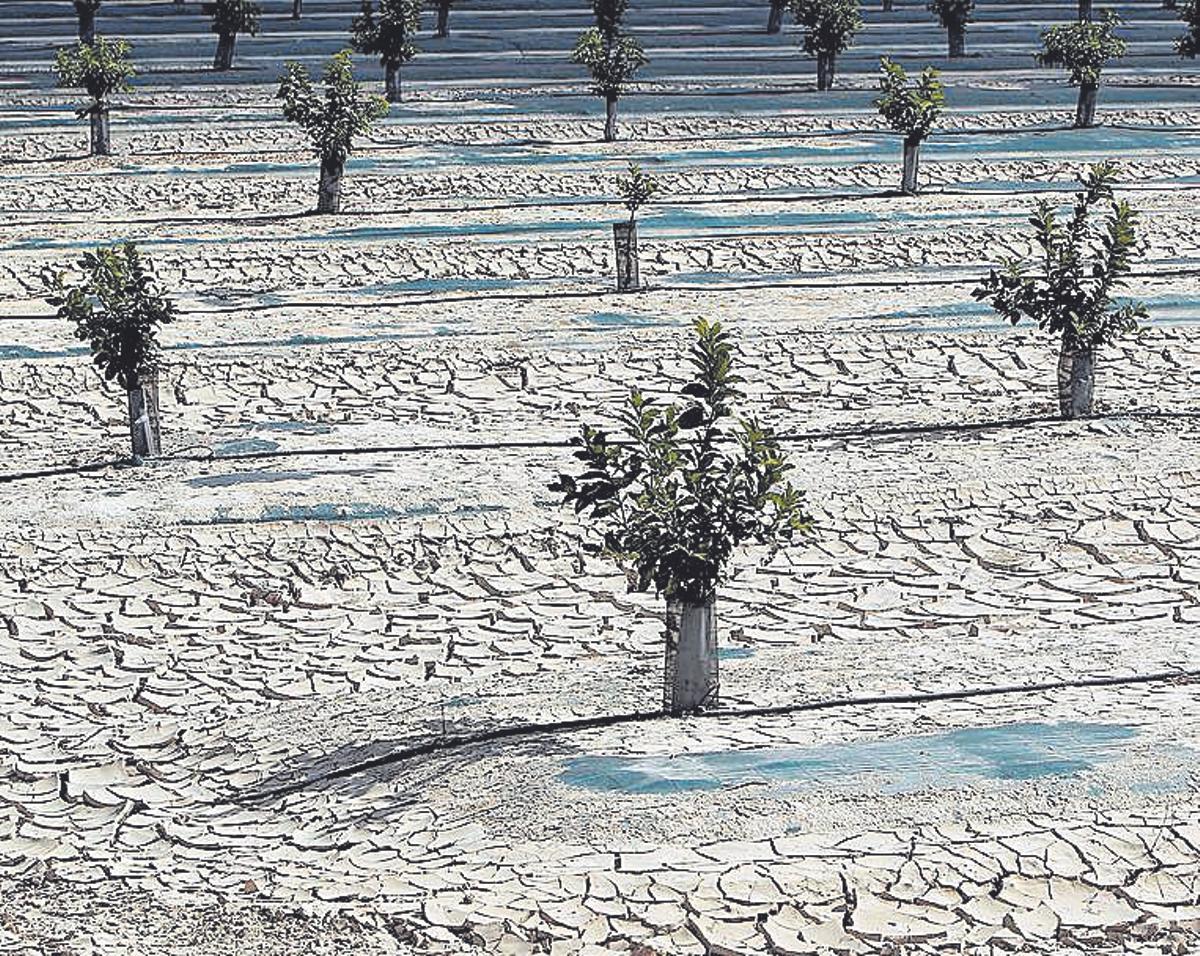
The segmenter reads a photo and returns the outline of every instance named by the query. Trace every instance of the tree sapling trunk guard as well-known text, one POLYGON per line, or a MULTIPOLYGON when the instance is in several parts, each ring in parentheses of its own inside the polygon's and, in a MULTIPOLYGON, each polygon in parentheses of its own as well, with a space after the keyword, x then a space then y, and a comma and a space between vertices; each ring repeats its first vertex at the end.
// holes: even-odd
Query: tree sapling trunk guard
POLYGON ((443 38, 448 37, 449 33, 448 23, 451 5, 451 0, 438 0, 437 9, 437 17, 435 35, 436 38, 443 38))
POLYGON ((157 377, 159 350, 157 335, 161 326, 175 320, 175 305, 158 291, 153 269, 131 242, 99 248, 82 256, 75 265, 79 276, 70 281, 64 273, 46 269, 41 278, 48 292, 47 302, 57 309, 57 316, 73 324, 76 337, 90 344, 94 363, 107 381, 115 381, 125 390, 132 455, 135 461, 161 454, 157 377))
POLYGON ((742 544, 777 545, 810 528, 799 493, 783 479, 790 468, 773 433, 752 418, 735 417, 734 406, 742 399, 731 340, 718 323, 701 320, 694 325, 695 340, 687 355, 692 374, 676 404, 661 404, 635 389, 621 418, 623 435, 615 442, 601 429, 584 424, 575 457, 584 469, 578 474, 561 474, 551 488, 563 495, 563 501, 602 527, 602 544, 594 549, 626 567, 634 590, 654 590, 666 602, 664 708, 676 716, 715 706, 719 698, 716 597, 728 561, 742 544))
POLYGON ((782 28, 784 13, 787 5, 786 0, 771 0, 769 7, 769 12, 767 30, 768 34, 776 34, 780 32, 782 28))
POLYGON ((1069 217, 1064 221, 1049 200, 1040 200, 1030 220, 1040 253, 1030 261, 1011 259, 990 273, 973 293, 975 299, 989 302, 1000 315, 1014 323, 1029 318, 1058 339, 1060 349, 1057 374, 1057 397, 1061 416, 1070 419, 1092 415, 1097 349, 1134 330, 1149 317, 1143 304, 1114 302, 1113 295, 1126 284, 1134 253, 1138 251, 1137 215, 1127 202, 1114 197, 1115 166, 1098 163, 1083 178, 1069 217))

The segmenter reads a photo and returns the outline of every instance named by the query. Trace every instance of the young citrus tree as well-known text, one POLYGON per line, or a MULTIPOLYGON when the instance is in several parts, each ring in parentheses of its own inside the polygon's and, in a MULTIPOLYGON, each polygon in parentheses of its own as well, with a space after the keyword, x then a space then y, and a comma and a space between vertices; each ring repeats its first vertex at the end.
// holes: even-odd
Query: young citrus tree
POLYGON ((615 441, 602 429, 584 424, 575 457, 583 466, 578 474, 561 474, 551 488, 579 513, 584 512, 602 528, 602 552, 627 569, 632 589, 653 590, 667 601, 665 707, 676 715, 715 705, 719 694, 715 604, 719 585, 735 549, 748 542, 770 544, 786 540, 811 526, 801 509, 802 497, 784 478, 790 469, 772 432, 754 420, 735 415, 742 379, 735 373, 733 344, 718 322, 697 321, 694 342, 688 356, 693 373, 676 404, 659 404, 636 389, 620 418, 623 434, 615 441))
POLYGON ((213 0, 203 5, 202 10, 212 18, 211 30, 218 35, 218 43, 214 58, 213 69, 217 71, 226 71, 232 68, 237 38, 238 34, 245 33, 255 37, 258 33, 261 14, 261 6, 251 0, 213 0))
POLYGON ((418 51, 412 40, 420 28, 421 0, 380 0, 378 16, 376 16, 372 0, 363 0, 361 14, 353 20, 351 27, 351 40, 353 48, 358 52, 378 56, 385 70, 386 98, 388 102, 400 102, 402 97, 401 66, 412 59, 418 51))
POLYGON ((622 292, 640 290, 640 270, 636 218, 637 210, 650 201, 659 188, 659 183, 654 177, 643 172, 638 164, 629 163, 627 176, 616 176, 615 184, 623 204, 630 214, 628 221, 613 223, 613 229, 617 271, 617 290, 622 292))
POLYGON ((130 47, 127 41, 96 37, 92 43, 79 42, 76 46, 58 49, 56 56, 56 67, 59 87, 84 89, 92 100, 91 104, 77 111, 79 117, 90 116, 90 155, 111 155, 109 97, 128 88, 128 80, 137 73, 129 57, 130 47))
POLYGON ((862 22, 858 0, 791 0, 791 10, 796 21, 804 30, 803 51, 817 57, 817 89, 822 92, 832 89, 834 79, 836 56, 850 47, 856 33, 862 28, 862 22))
POLYGON ((629 0, 595 0, 592 5, 597 25, 580 35, 571 55, 573 62, 586 68, 591 75, 594 93, 606 101, 606 121, 604 129, 604 141, 610 142, 616 139, 617 104, 636 73, 648 60, 639 42, 620 31, 629 0))
POLYGON ((309 137, 321 162, 317 213, 337 213, 340 208, 341 189, 346 159, 351 152, 354 138, 369 132, 375 120, 387 114, 388 105, 384 98, 363 93, 354 79, 351 52, 346 49, 332 57, 325 69, 323 77, 325 88, 323 96, 314 88, 306 67, 293 62, 287 64, 277 95, 282 100, 284 117, 298 124, 309 137))
POLYGON ((101 4, 101 0, 74 0, 74 6, 78 21, 78 37, 80 42, 90 44, 95 40, 95 20, 96 14, 101 4))
POLYGON ((903 136, 903 160, 901 192, 906 195, 914 195, 918 190, 919 147, 932 131, 945 103, 944 88, 937 71, 930 67, 925 68, 916 84, 910 85, 906 71, 886 57, 881 59, 880 96, 876 101, 877 108, 890 127, 903 136))
POLYGON ((1095 125, 1096 100, 1104 66, 1111 60, 1124 56, 1126 49, 1125 41, 1115 35, 1114 29, 1120 18, 1110 11, 1105 11, 1100 23, 1082 21, 1070 24, 1055 25, 1042 33, 1043 48, 1034 56, 1041 66, 1062 66, 1068 70, 1071 84, 1079 86, 1075 128, 1089 128, 1095 125))
POLYGON ((1177 9, 1180 16, 1187 28, 1187 32, 1176 40, 1176 49, 1180 55, 1190 58, 1195 58, 1200 51, 1200 0, 1183 0, 1177 9))
POLYGON ((965 55, 965 28, 972 16, 975 5, 974 0, 929 0, 927 9, 936 14, 942 27, 947 30, 948 36, 949 58, 958 58, 965 55))
POLYGON ((107 381, 115 381, 126 391, 132 453, 135 459, 157 456, 161 452, 157 378, 159 350, 157 335, 159 327, 174 320, 176 315, 174 303, 157 290, 153 269, 132 243, 122 243, 86 253, 75 263, 79 274, 70 283, 64 274, 47 270, 42 277, 48 292, 47 302, 57 309, 57 316, 73 324, 76 337, 90 345, 94 363, 107 381))
POLYGON ((1144 305, 1114 302, 1113 294, 1125 284, 1138 243, 1136 214, 1126 201, 1114 198, 1115 168, 1110 164, 1097 164, 1081 179, 1083 189, 1076 195, 1073 210, 1064 223, 1049 200, 1040 200, 1030 220, 1041 254, 1031 262, 1013 259, 994 269, 973 293, 975 299, 989 302, 1003 317, 1015 324, 1024 319, 1032 320, 1061 341, 1057 378, 1060 413, 1067 419, 1092 413, 1096 349, 1133 330, 1148 317, 1144 305))

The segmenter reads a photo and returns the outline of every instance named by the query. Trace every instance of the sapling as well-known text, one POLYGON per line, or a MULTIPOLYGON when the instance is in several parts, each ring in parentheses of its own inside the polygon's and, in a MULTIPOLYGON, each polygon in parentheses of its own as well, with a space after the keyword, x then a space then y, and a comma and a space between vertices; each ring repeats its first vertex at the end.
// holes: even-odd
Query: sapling
POLYGON ((385 89, 387 102, 400 102, 402 98, 401 67, 419 52, 412 39, 420 29, 421 0, 380 0, 377 14, 372 0, 363 0, 360 15, 353 20, 351 27, 352 46, 358 52, 378 56, 385 71, 385 89))
POLYGON ((918 190, 919 147, 934 128, 945 102, 944 89, 937 70, 930 67, 925 68, 915 86, 909 84, 907 73, 900 65, 885 57, 881 59, 880 96, 876 101, 877 108, 890 127, 903 136, 903 164, 901 192, 906 195, 914 195, 918 190))
POLYGON ((1176 49, 1180 55, 1189 58, 1195 58, 1200 51, 1200 0, 1183 0, 1178 9, 1179 15, 1187 28, 1187 32, 1176 40, 1176 49))
POLYGON ((992 271, 973 293, 975 299, 989 302, 999 314, 1014 324, 1029 318, 1061 341, 1057 379, 1060 412, 1065 419, 1086 416, 1092 413, 1096 351, 1122 334, 1133 332, 1149 317, 1143 304, 1114 301, 1113 294, 1127 283, 1132 257, 1139 249, 1136 214, 1127 201, 1114 198, 1115 167, 1108 163, 1093 165, 1082 179, 1070 216, 1064 222, 1049 200, 1040 200, 1030 220, 1040 254, 1030 262, 1014 257, 992 271))
POLYGON ((232 68, 236 45, 237 35, 244 33, 254 36, 258 34, 261 15, 261 6, 251 0, 213 0, 202 5, 202 11, 211 17, 211 30, 219 36, 212 68, 216 71, 226 71, 232 68))
POLYGON ((1089 128, 1095 125, 1096 100, 1104 66, 1111 60, 1125 56, 1126 42, 1113 32, 1120 20, 1112 11, 1105 11, 1099 23, 1081 21, 1076 23, 1055 25, 1042 33, 1043 48, 1034 56, 1041 66, 1063 66, 1068 70, 1070 83, 1079 87, 1075 124, 1076 128, 1089 128))
POLYGON ((575 454, 583 469, 575 474, 561 474, 550 488, 600 527, 603 543, 595 550, 617 561, 627 572, 631 589, 654 592, 667 600, 664 708, 677 715, 717 705, 719 690, 715 605, 718 589, 734 551, 746 543, 779 544, 810 528, 810 519, 802 512, 802 495, 784 479, 790 469, 774 433, 754 419, 737 416, 735 407, 743 397, 732 341, 718 322, 696 321, 695 340, 687 356, 692 374, 675 404, 659 403, 635 388, 621 416, 621 436, 611 439, 607 431, 585 423, 575 454))
POLYGON ((837 55, 849 48, 862 23, 858 0, 791 0, 791 9, 796 22, 804 29, 802 47, 805 52, 817 58, 817 91, 829 91, 833 85, 837 55))
POLYGON ((175 304, 158 290, 153 270, 131 242, 103 247, 83 255, 76 264, 79 275, 69 281, 63 273, 46 270, 41 277, 48 291, 47 302, 57 309, 57 317, 73 324, 75 336, 90 345, 93 361, 107 382, 115 380, 126 392, 132 452, 135 460, 161 454, 157 379, 159 352, 158 329, 176 318, 175 304))
POLYGON ((84 89, 91 99, 91 104, 76 111, 79 117, 90 116, 90 155, 111 155, 110 116, 110 95, 128 89, 128 80, 135 75, 136 71, 130 59, 130 45, 123 39, 112 40, 97 36, 91 43, 78 42, 74 47, 61 48, 57 51, 55 63, 59 87, 84 89))
POLYGON ((95 40, 95 22, 96 14, 101 4, 101 0, 74 0, 74 7, 77 15, 78 25, 78 37, 80 42, 90 44, 95 40))
POLYGON ((630 162, 627 175, 616 177, 615 183, 623 204, 630 214, 628 221, 614 223, 613 228, 617 270, 617 291, 637 291, 640 287, 640 273, 636 219, 637 210, 647 203, 660 188, 656 178, 643 172, 639 165, 630 162))
POLYGON ((974 10, 975 4, 974 0, 929 0, 927 8, 936 15, 942 27, 947 30, 949 58, 958 58, 965 55, 965 30, 974 10))
POLYGON ((623 33, 621 28, 629 0, 593 0, 593 10, 597 25, 581 34, 571 54, 571 61, 586 68, 591 75, 593 92, 604 99, 606 107, 604 139, 607 143, 616 139, 617 102, 627 89, 637 71, 648 62, 641 45, 636 39, 623 33))
POLYGON ((321 162, 317 213, 335 213, 339 211, 344 167, 355 137, 369 132, 374 121, 388 113, 388 105, 384 98, 363 93, 354 79, 351 52, 345 49, 332 57, 325 69, 323 77, 325 88, 323 96, 314 88, 306 67, 293 62, 287 64, 277 95, 282 100, 284 117, 298 124, 309 137, 321 162))

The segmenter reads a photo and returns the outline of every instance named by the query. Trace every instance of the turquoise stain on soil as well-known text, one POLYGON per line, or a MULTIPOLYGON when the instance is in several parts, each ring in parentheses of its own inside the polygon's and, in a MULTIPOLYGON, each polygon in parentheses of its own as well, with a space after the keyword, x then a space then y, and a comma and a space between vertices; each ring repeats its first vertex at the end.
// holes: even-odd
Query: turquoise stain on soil
POLYGON ((1070 777, 1116 759, 1138 731, 1127 725, 1068 722, 1059 724, 1027 723, 961 729, 938 734, 806 747, 798 746, 701 753, 674 757, 634 757, 591 755, 568 759, 560 778, 569 785, 603 791, 655 794, 714 789, 756 781, 780 781, 803 787, 861 785, 889 793, 911 792, 932 786, 945 787, 977 780, 1024 781, 1048 777, 1070 777))

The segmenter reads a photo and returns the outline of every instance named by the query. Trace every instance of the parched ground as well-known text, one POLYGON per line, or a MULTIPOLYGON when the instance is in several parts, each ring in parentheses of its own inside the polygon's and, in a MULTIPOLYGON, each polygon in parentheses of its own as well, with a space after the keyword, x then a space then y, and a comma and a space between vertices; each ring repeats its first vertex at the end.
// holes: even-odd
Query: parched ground
MULTIPOLYGON (((633 4, 629 19, 653 58, 640 88, 622 101, 621 142, 599 144, 599 108, 565 58, 589 8, 470 0, 453 9, 449 40, 426 38, 405 75, 407 96, 351 158, 342 216, 315 218, 316 164, 271 97, 283 58, 317 66, 344 43, 350 0, 309 0, 299 22, 283 0, 269 0, 260 37, 242 38, 233 74, 205 70, 214 40, 193 2, 104 2, 100 32, 131 37, 144 73, 113 114, 116 157, 90 160, 71 94, 53 89, 47 62, 75 29, 69 4, 12 0, 0 31, 0 952, 25 954, 546 953, 1183 953, 1200 949, 1200 703, 1200 488, 1197 185, 1200 180, 1200 83, 1171 47, 1180 25, 1155 2, 1119 3, 1131 54, 1106 74, 1098 129, 1070 131, 1074 91, 1030 59, 1040 27, 1073 16, 1074 4, 980 4, 964 61, 945 62, 945 35, 917 1, 863 10, 867 25, 830 94, 817 95, 794 31, 765 35, 766 4, 633 4), (686 720, 660 719, 662 607, 588 552, 588 533, 547 490, 580 423, 610 416, 635 382, 663 391, 679 380, 691 321, 716 317, 737 331, 749 409, 783 433, 816 530, 792 547, 743 553, 720 596, 722 709, 686 720), (1101 355, 1097 417, 1077 424, 1055 420, 1053 348, 1037 329, 1004 327, 970 292, 994 262, 1029 250, 1027 214, 1038 197, 1066 202, 1081 169, 1113 158, 1146 240, 1129 292, 1150 307, 1151 324, 1101 355), (40 277, 98 242, 138 240, 180 302, 180 320, 164 332, 162 461, 128 465, 123 405, 40 298, 40 277), (879 55, 945 67, 950 113, 923 153, 921 197, 895 196, 899 147, 870 106, 879 55), (664 192, 641 216, 643 293, 612 292, 613 177, 632 159, 660 176, 664 192)), ((378 65, 359 59, 359 76, 378 86, 378 65)))

